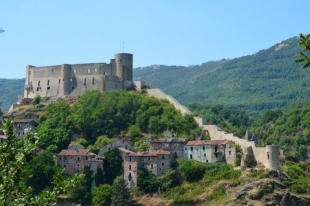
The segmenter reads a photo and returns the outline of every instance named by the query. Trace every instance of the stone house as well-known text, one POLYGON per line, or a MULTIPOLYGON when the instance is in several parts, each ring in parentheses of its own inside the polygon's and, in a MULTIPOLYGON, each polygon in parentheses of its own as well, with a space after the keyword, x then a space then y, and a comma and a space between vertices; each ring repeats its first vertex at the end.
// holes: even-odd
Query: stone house
POLYGON ((17 120, 14 120, 13 124, 14 128, 14 134, 19 136, 19 137, 23 139, 25 137, 27 130, 31 132, 32 131, 34 131, 35 127, 35 123, 33 119, 21 119, 17 120))
POLYGON ((84 169, 84 166, 89 166, 90 168, 93 172, 93 176, 96 174, 98 166, 103 172, 103 161, 101 157, 95 154, 89 150, 87 149, 70 149, 66 150, 62 150, 57 156, 57 162, 59 166, 65 169, 63 173, 71 175, 78 173, 82 173, 84 169))
POLYGON ((200 162, 214 162, 225 161, 227 160, 228 162, 233 164, 236 154, 235 148, 231 147, 230 148, 229 142, 231 141, 227 140, 199 140, 197 141, 188 141, 185 147, 184 148, 184 159, 193 159, 200 162))
POLYGON ((119 147, 130 150, 134 149, 132 147, 132 143, 129 139, 125 138, 120 138, 115 141, 107 145, 106 145, 99 150, 98 155, 100 156, 104 156, 104 154, 114 148, 119 148, 119 147))
POLYGON ((173 156, 171 151, 166 151, 160 150, 162 151, 144 152, 140 152, 136 153, 122 148, 118 148, 120 149, 123 156, 123 160, 124 160, 123 164, 124 168, 124 177, 127 182, 129 187, 136 187, 137 185, 137 175, 138 169, 143 169, 147 170, 151 172, 157 176, 161 176, 170 169, 172 161, 173 161, 173 156))
POLYGON ((161 150, 170 151, 172 152, 174 157, 183 157, 184 155, 184 147, 188 141, 186 138, 170 138, 168 139, 156 139, 150 140, 150 146, 149 151, 159 151, 161 150))

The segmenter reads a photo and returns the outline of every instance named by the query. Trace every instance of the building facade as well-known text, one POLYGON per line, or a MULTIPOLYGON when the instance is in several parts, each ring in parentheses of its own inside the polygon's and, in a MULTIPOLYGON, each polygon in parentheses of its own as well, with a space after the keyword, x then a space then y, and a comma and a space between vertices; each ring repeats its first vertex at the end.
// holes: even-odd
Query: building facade
POLYGON ((102 158, 87 149, 69 149, 67 150, 63 150, 57 155, 57 162, 60 167, 64 168, 64 173, 70 175, 72 175, 78 173, 82 173, 84 169, 84 166, 88 166, 93 172, 93 176, 96 174, 98 166, 103 172, 103 162, 102 158))
POLYGON ((30 65, 26 67, 26 73, 25 88, 23 98, 33 98, 37 95, 44 97, 59 97, 67 95, 81 95, 87 90, 94 90, 105 91, 127 89, 133 85, 133 54, 125 53, 114 54, 114 59, 111 59, 109 64, 105 63, 70 64, 57 65, 53 66, 36 67, 30 65))
POLYGON ((20 119, 18 120, 14 120, 13 124, 14 128, 14 134, 18 136, 23 140, 27 133, 27 131, 32 132, 35 130, 35 123, 33 119, 20 119))
POLYGON ((184 155, 184 147, 188 141, 186 138, 171 138, 167 139, 156 139, 150 140, 150 147, 149 151, 154 151, 154 152, 162 150, 169 151, 171 151, 173 156, 176 158, 179 157, 183 157, 184 155))
POLYGON ((235 153, 235 149, 231 148, 228 143, 231 141, 225 140, 199 140, 197 141, 188 141, 185 147, 184 148, 184 159, 192 159, 201 162, 213 162, 226 161, 226 158, 228 158, 230 162, 234 161, 235 153))
POLYGON ((131 187, 136 187, 137 185, 137 177, 138 169, 143 169, 147 170, 151 172, 157 176, 161 176, 171 168, 171 164, 173 160, 173 156, 171 151, 167 151, 145 152, 139 152, 137 153, 127 150, 128 151, 121 149, 121 152, 123 157, 124 163, 123 161, 124 171, 124 179, 128 182, 128 186, 131 187))

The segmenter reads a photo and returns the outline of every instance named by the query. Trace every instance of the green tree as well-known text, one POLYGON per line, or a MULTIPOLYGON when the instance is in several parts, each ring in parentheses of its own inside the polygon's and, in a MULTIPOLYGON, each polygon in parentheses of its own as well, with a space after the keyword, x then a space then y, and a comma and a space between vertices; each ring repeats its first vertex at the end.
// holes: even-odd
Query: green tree
POLYGON ((88 203, 91 201, 91 191, 93 178, 92 177, 93 171, 90 170, 90 167, 86 166, 84 166, 83 173, 83 178, 80 182, 80 183, 75 186, 75 187, 71 189, 69 193, 72 199, 73 198, 77 203, 81 204, 88 203))
POLYGON ((42 115, 41 115, 39 120, 40 122, 38 128, 37 128, 40 139, 39 145, 41 148, 50 150, 52 152, 57 152, 68 147, 72 134, 73 124, 70 117, 71 113, 71 108, 69 104, 63 101, 58 101, 60 102, 51 103, 47 108, 46 112, 42 115))
POLYGON ((157 192, 159 187, 161 186, 161 183, 159 178, 151 172, 148 171, 144 169, 140 169, 138 170, 137 181, 137 187, 138 187, 140 191, 142 191, 146 193, 150 193, 157 192))
POLYGON ((97 206, 107 206, 111 205, 112 190, 112 186, 111 186, 107 184, 102 184, 97 187, 92 189, 92 205, 97 206))
POLYGON ((104 157, 104 166, 105 170, 106 180, 108 184, 112 184, 115 178, 118 176, 123 174, 123 165, 122 167, 123 160, 120 152, 117 148, 113 148, 113 149, 107 152, 104 157))
POLYGON ((7 206, 8 205, 56 205, 58 195, 65 192, 77 183, 82 177, 81 175, 77 176, 73 176, 71 180, 66 180, 60 169, 54 175, 52 181, 54 185, 53 189, 49 191, 45 190, 35 197, 32 192, 34 190, 30 187, 27 187, 21 184, 25 170, 27 166, 33 158, 33 153, 39 140, 35 135, 28 133, 25 138, 21 140, 13 134, 13 125, 11 121, 8 120, 5 122, 6 138, 1 140, 0 147, 0 154, 1 158, 0 169, 0 197, 1 205, 7 206))
POLYGON ((180 184, 180 180, 179 175, 177 171, 173 169, 171 169, 167 171, 163 176, 161 180, 162 184, 161 185, 161 189, 162 191, 166 191, 180 184))
POLYGON ((197 161, 193 160, 184 160, 180 165, 181 173, 183 178, 188 181, 193 181, 198 180, 202 178, 204 174, 206 169, 205 168, 203 164, 197 161))
POLYGON ((40 103, 42 98, 41 97, 40 95, 36 95, 32 101, 31 103, 35 105, 40 103))
POLYGON ((105 179, 104 180, 104 175, 102 169, 99 167, 97 167, 97 170, 95 175, 94 178, 95 183, 97 187, 101 184, 103 184, 105 179))
POLYGON ((128 130, 128 134, 131 139, 136 139, 134 138, 140 137, 141 133, 140 128, 136 125, 131 125, 128 130))
POLYGON ((301 53, 297 55, 298 60, 297 58, 295 61, 296 63, 300 63, 302 62, 306 64, 302 67, 305 68, 310 67, 310 34, 305 35, 301 34, 300 35, 300 40, 299 45, 303 52, 299 52, 301 53))
POLYGON ((52 185, 51 180, 56 172, 57 170, 56 162, 55 161, 52 154, 48 151, 43 151, 42 153, 37 156, 35 156, 32 160, 27 166, 23 175, 23 178, 25 182, 25 185, 28 186, 32 187, 35 193, 38 193, 47 187, 51 187, 52 185))
POLYGON ((112 190, 111 205, 114 206, 128 206, 133 205, 133 202, 129 192, 129 190, 127 187, 127 183, 122 176, 118 176, 114 181, 112 190))

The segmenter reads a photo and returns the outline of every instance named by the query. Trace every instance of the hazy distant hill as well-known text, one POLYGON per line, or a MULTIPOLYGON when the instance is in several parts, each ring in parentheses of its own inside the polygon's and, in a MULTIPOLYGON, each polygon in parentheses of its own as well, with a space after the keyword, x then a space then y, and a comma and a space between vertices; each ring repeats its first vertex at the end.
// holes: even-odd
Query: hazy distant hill
POLYGON ((11 104, 16 103, 18 99, 17 98, 18 95, 22 95, 24 91, 23 92, 25 81, 25 79, 5 79, 1 78, 0 81, 0 102, 2 102, 2 104, 0 108, 4 111, 8 110, 11 104))
POLYGON ((190 66, 186 67, 182 66, 170 66, 158 65, 134 69, 134 79, 143 81, 149 84, 152 88, 159 87, 167 93, 173 96, 181 102, 186 105, 192 102, 197 102, 209 104, 221 104, 246 109, 250 111, 259 111, 267 108, 280 107, 284 107, 294 102, 304 102, 310 100, 310 70, 305 70, 299 65, 294 62, 295 55, 301 51, 298 45, 299 39, 295 37, 284 41, 269 48, 258 52, 254 54, 230 60, 224 59, 220 61, 213 61, 204 63, 200 65, 190 66))

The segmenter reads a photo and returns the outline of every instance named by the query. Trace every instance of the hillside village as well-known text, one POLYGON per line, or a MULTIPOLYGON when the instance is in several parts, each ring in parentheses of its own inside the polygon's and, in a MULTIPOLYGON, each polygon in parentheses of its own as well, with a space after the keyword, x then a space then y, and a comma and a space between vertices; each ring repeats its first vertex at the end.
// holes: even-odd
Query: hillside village
MULTIPOLYGON (((97 154, 80 144, 73 143, 79 141, 80 134, 73 134, 71 138, 72 143, 67 149, 63 149, 54 155, 58 165, 63 168, 64 173, 70 175, 83 173, 85 167, 89 167, 92 172, 92 178, 96 176, 98 171, 104 174, 108 170, 104 167, 105 155, 111 150, 118 149, 123 160, 123 177, 127 184, 128 188, 136 188, 138 184, 138 171, 142 169, 150 172, 158 177, 162 177, 172 168, 176 159, 193 160, 205 164, 223 162, 228 165, 246 167, 250 165, 255 165, 277 173, 276 177, 281 174, 280 169, 280 146, 272 145, 259 146, 257 137, 254 133, 251 137, 247 131, 244 139, 236 136, 223 130, 216 125, 211 124, 204 118, 193 116, 196 127, 201 127, 201 134, 192 139, 181 137, 167 129, 160 137, 144 137, 144 144, 148 145, 144 151, 140 151, 133 143, 132 139, 124 136, 118 138, 98 149, 97 154), (203 138, 209 136, 209 140, 203 138)), ((27 76, 24 96, 18 96, 18 102, 12 106, 8 112, 1 116, 1 122, 7 119, 13 118, 14 134, 23 139, 27 133, 36 131, 36 122, 40 117, 41 112, 26 112, 20 108, 26 107, 38 97, 43 98, 48 103, 63 98, 67 95, 72 96, 81 95, 87 90, 98 90, 102 92, 113 90, 137 90, 157 99, 163 99, 171 104, 183 115, 193 115, 193 113, 171 96, 165 94, 162 90, 145 88, 144 83, 132 81, 132 54, 117 54, 110 64, 90 64, 44 67, 37 68, 32 66, 27 66, 26 70, 27 76), (129 65, 122 67, 122 62, 129 65), (122 58, 128 59, 124 62, 122 58)), ((95 180, 91 186, 96 187, 95 180)), ((5 139, 5 134, 0 137, 5 139)), ((70 101, 75 101, 73 97, 70 101)))

